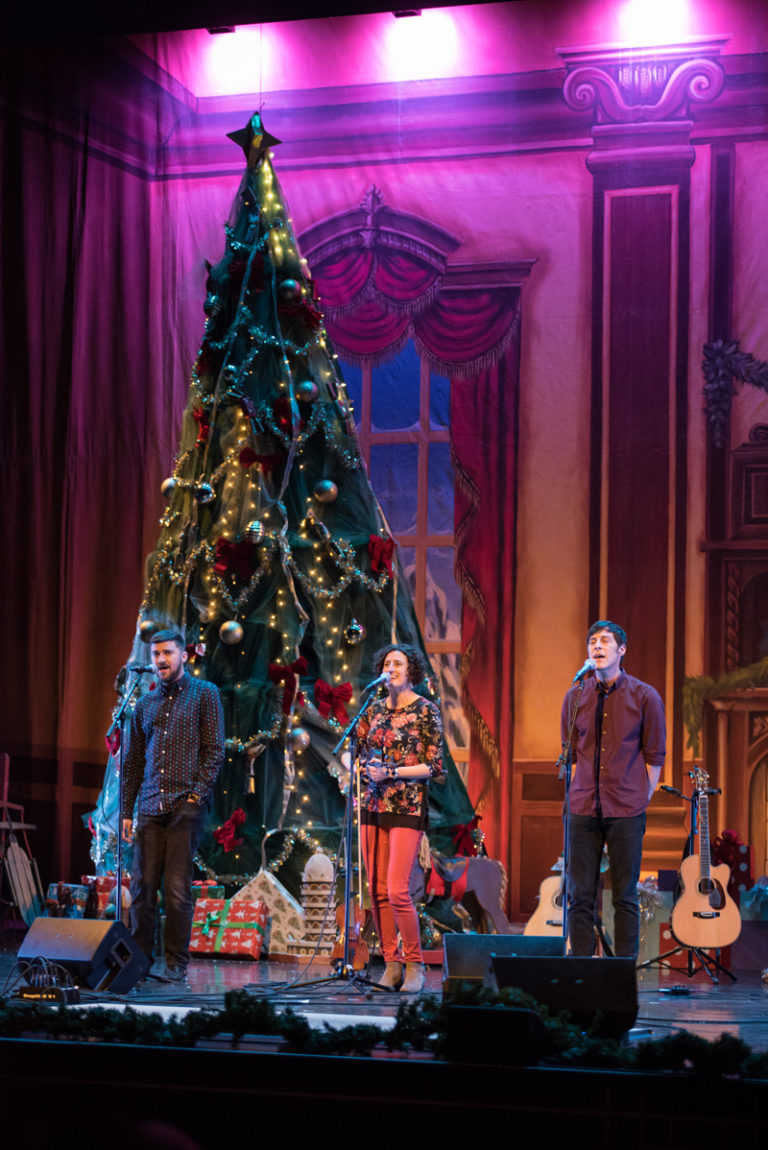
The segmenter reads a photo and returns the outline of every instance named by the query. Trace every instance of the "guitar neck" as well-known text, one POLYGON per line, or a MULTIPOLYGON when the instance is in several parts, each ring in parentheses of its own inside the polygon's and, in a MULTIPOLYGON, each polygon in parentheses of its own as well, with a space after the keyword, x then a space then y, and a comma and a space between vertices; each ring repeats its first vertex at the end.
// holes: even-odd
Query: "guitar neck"
POLYGON ((711 860, 709 824, 709 796, 702 790, 699 794, 700 822, 699 840, 700 874, 702 879, 709 879, 711 860))

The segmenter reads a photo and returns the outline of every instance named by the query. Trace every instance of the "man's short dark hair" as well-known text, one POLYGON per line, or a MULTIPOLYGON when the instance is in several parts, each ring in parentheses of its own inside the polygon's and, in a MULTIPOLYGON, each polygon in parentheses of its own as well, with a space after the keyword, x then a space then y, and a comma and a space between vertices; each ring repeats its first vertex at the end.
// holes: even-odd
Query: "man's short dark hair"
POLYGON ((182 650, 186 649, 186 644, 182 635, 177 631, 168 629, 159 631, 152 635, 150 641, 150 645, 172 642, 182 650))
POLYGON ((406 644, 391 644, 375 652, 373 659, 373 665, 374 673, 378 676, 382 671, 384 662, 388 654, 394 651, 398 651, 405 655, 407 660, 408 676, 411 684, 420 684, 427 676, 429 668, 424 654, 416 647, 406 644))
POLYGON ((627 646, 627 635, 623 628, 619 625, 613 622, 606 620, 598 620, 591 625, 588 631, 587 640, 593 635, 600 631, 606 630, 612 633, 616 640, 617 646, 627 646))

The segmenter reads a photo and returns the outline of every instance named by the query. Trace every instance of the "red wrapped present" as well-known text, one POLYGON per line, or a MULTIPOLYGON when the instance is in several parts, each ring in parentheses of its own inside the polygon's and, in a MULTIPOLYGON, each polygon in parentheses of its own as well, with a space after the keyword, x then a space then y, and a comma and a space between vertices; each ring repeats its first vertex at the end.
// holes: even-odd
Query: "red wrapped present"
POLYGON ((268 909, 265 903, 258 901, 199 898, 194 905, 194 914, 190 946, 190 953, 201 954, 244 955, 258 960, 263 945, 268 918, 268 909))
MULTIPOLYGON (((104 918, 110 903, 114 903, 113 893, 116 881, 116 875, 112 872, 102 875, 81 875, 81 881, 89 890, 86 918, 104 918)), ((122 876, 122 885, 125 893, 130 885, 130 876, 124 872, 122 876)), ((123 905, 127 905, 124 892, 123 901, 123 905)), ((114 916, 114 907, 111 914, 114 916)))

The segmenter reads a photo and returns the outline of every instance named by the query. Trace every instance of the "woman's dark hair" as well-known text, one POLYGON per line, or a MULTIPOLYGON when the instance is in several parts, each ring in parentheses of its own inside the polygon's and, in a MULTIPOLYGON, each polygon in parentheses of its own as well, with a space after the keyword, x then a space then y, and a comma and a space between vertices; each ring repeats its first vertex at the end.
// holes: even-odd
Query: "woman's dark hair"
POLYGON ((394 651, 399 651, 405 655, 408 663, 408 674, 411 684, 421 683, 428 676, 429 668, 425 655, 416 647, 406 644, 391 644, 377 651, 373 657, 373 666, 374 672, 377 676, 381 674, 384 662, 388 654, 394 651))

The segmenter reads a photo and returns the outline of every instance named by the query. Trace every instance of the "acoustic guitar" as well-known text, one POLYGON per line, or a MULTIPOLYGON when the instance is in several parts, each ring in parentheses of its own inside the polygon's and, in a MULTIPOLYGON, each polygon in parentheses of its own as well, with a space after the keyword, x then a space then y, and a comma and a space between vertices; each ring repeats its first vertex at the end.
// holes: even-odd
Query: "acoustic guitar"
POLYGON ((710 853, 708 775, 702 768, 695 767, 691 774, 694 781, 694 790, 699 796, 700 827, 698 836, 699 850, 683 860, 680 869, 682 892, 671 913, 671 932, 680 945, 691 948, 710 949, 726 947, 737 939, 741 930, 741 919, 739 909, 727 892, 731 869, 725 864, 712 867, 710 853))
POLYGON ((550 936, 563 935, 563 904, 562 893, 563 881, 562 876, 554 875, 544 879, 540 885, 537 907, 525 925, 523 933, 528 936, 550 936))

